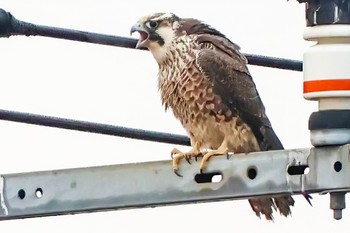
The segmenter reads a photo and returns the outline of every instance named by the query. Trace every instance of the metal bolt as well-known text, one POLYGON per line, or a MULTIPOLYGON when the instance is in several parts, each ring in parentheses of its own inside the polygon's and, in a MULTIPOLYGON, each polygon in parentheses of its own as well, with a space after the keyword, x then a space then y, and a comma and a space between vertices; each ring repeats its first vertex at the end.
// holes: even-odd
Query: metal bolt
POLYGON ((339 220, 342 218, 342 209, 345 209, 345 196, 346 192, 331 192, 330 195, 330 207, 333 211, 333 215, 334 219, 339 220))
POLYGON ((334 219, 339 220, 342 218, 342 210, 341 209, 339 210, 333 210, 333 217, 334 219))

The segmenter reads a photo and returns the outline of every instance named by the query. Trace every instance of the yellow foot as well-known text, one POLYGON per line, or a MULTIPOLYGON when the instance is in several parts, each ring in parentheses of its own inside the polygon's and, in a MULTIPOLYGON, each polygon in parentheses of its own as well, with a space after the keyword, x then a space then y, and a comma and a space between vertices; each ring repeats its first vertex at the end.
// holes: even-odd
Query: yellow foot
POLYGON ((224 154, 228 156, 228 148, 225 146, 221 146, 216 150, 209 151, 203 154, 203 157, 200 164, 200 173, 202 173, 204 169, 205 169, 210 158, 215 155, 219 155, 224 154))
POLYGON ((171 151, 172 163, 173 170, 176 175, 180 177, 182 177, 182 175, 178 173, 180 161, 184 158, 185 158, 188 163, 191 164, 190 160, 191 160, 192 157, 195 157, 201 154, 200 150, 194 147, 189 151, 190 152, 184 153, 175 148, 171 151))

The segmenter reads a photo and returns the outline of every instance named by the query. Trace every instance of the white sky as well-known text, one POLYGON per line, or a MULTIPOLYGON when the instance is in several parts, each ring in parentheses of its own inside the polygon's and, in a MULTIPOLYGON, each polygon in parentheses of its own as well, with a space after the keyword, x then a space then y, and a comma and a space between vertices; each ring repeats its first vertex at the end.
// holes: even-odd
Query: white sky
MULTIPOLYGON (((181 134, 186 133, 170 112, 166 113, 161 106, 156 82, 157 66, 149 52, 47 38, 18 36, 9 38, 0 38, 0 108, 111 124, 181 134)), ((304 6, 293 1, 276 0, 224 1, 156 1, 60 0, 54 1, 22 0, 12 1, 0 0, 0 7, 10 12, 18 19, 39 24, 124 36, 129 36, 130 27, 143 15, 160 11, 164 12, 171 11, 182 17, 192 17, 201 19, 215 27, 241 46, 243 52, 302 60, 303 51, 312 44, 303 40, 302 35, 305 28, 304 6)), ((232 232, 241 227, 246 231, 257 230, 264 232, 291 232, 310 228, 314 231, 345 230, 345 224, 349 219, 348 210, 344 210, 344 220, 333 221, 327 196, 314 195, 313 209, 301 197, 297 196, 293 216, 286 219, 276 215, 274 224, 256 218, 247 201, 229 201, 216 203, 117 211, 69 216, 50 217, 0 222, 0 232, 62 232, 75 230, 81 232, 130 232, 134 231, 153 232, 211 232, 223 229, 232 232)), ((170 152, 174 145, 149 142, 0 121, 0 151, 1 157, 0 174, 45 170, 170 159, 170 152)), ((275 130, 286 148, 310 147, 307 123, 310 113, 316 110, 318 104, 302 99, 302 73, 251 66, 250 69, 275 130)))

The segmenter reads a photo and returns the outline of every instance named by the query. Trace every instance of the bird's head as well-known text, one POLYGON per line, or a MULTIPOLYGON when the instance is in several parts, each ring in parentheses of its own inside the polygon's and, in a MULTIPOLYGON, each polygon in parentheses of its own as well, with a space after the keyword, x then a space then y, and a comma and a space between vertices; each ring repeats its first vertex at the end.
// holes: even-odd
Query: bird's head
POLYGON ((181 18, 172 13, 156 13, 148 16, 141 17, 135 25, 131 29, 131 34, 134 32, 139 32, 140 36, 136 48, 148 48, 152 53, 158 63, 162 63, 170 54, 170 49, 176 42, 179 37, 186 35, 200 35, 205 34, 220 37, 232 44, 235 48, 239 49, 239 47, 233 43, 217 30, 199 20, 191 18, 181 18))
POLYGON ((167 52, 169 48, 173 43, 174 40, 178 37, 181 32, 180 30, 181 22, 180 24, 181 19, 173 13, 156 13, 151 15, 145 16, 139 19, 137 23, 132 27, 130 33, 139 32, 140 36, 136 48, 148 48, 152 53, 158 62, 159 62, 167 56, 167 52))

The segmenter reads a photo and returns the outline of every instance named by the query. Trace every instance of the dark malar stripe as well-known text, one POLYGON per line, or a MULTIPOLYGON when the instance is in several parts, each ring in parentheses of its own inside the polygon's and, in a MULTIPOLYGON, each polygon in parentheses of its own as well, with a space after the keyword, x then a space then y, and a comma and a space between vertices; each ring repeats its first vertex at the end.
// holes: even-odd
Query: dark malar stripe
POLYGON ((156 33, 152 33, 149 35, 149 39, 150 41, 154 41, 156 42, 161 46, 163 46, 165 43, 162 37, 161 37, 156 33))

